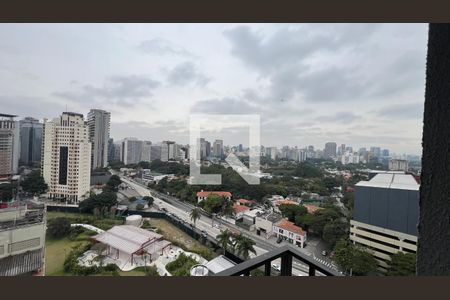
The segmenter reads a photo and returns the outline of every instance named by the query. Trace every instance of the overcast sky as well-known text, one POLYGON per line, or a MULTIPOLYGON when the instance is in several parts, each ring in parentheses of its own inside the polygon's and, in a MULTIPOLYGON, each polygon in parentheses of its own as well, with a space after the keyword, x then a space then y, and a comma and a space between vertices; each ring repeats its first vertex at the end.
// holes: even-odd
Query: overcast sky
MULTIPOLYGON (((130 136, 157 142, 169 139, 182 143, 189 143, 188 120, 191 113, 257 114, 261 116, 261 143, 266 146, 303 146, 312 145, 322 148, 326 141, 349 144, 355 148, 377 146, 399 153, 421 154, 421 142, 427 36, 427 25, 421 24, 140 24, 0 24, 0 112, 40 118, 54 118, 66 109, 86 115, 90 108, 106 109, 112 113, 111 136, 116 140, 130 136)), ((222 138, 225 144, 247 144, 248 131, 243 127, 232 130, 228 129, 216 134, 205 132, 207 139, 222 138)))

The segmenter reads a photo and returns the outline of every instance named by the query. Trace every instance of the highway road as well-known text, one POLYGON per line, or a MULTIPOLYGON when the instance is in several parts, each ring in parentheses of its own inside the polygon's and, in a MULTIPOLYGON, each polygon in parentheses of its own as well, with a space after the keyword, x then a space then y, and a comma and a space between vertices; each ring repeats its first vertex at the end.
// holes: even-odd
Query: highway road
MULTIPOLYGON (((195 207, 191 204, 185 203, 172 197, 165 195, 150 189, 144 185, 119 174, 120 179, 142 196, 150 196, 154 198, 154 205, 161 209, 163 208, 167 210, 167 212, 176 216, 187 223, 193 223, 189 215, 191 210, 195 207)), ((215 218, 213 227, 213 219, 203 213, 200 218, 196 221, 195 227, 206 232, 209 236, 214 238, 221 233, 222 230, 228 229, 234 231, 238 231, 255 241, 255 247, 256 255, 251 252, 250 257, 258 256, 269 251, 277 248, 277 245, 253 233, 228 222, 215 218)), ((308 267, 295 261, 294 260, 292 273, 296 276, 308 276, 308 267)), ((271 262, 279 267, 281 264, 281 259, 277 259, 271 262)), ((301 248, 298 249, 309 256, 314 255, 306 250, 301 248)))

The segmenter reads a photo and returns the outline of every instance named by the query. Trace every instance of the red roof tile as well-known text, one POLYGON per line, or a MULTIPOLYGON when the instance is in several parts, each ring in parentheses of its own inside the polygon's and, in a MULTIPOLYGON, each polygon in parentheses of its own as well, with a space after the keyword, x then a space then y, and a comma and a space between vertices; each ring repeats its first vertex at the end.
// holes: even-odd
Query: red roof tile
POLYGON ((242 212, 250 210, 250 208, 246 206, 237 204, 233 204, 233 209, 235 213, 235 214, 242 213, 242 212))
POLYGON ((256 201, 244 199, 239 199, 235 202, 239 202, 241 204, 251 204, 255 202, 256 201))
POLYGON ((284 204, 285 205, 299 205, 299 203, 291 200, 277 200, 276 203, 277 206, 284 204))
POLYGON ((233 195, 229 192, 221 191, 200 191, 202 192, 197 192, 197 197, 206 197, 210 195, 211 194, 226 197, 230 197, 233 195))
POLYGON ((301 235, 305 235, 305 233, 301 227, 297 226, 292 222, 291 222, 286 219, 283 219, 281 220, 274 225, 285 230, 301 235))

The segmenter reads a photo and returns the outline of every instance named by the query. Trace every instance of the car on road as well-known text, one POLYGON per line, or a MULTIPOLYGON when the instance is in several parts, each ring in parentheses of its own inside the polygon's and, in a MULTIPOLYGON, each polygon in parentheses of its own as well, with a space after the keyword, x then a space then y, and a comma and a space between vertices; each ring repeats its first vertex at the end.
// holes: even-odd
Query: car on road
POLYGON ((219 229, 220 229, 220 225, 218 224, 213 224, 213 227, 219 229))
POLYGON ((280 266, 276 264, 272 264, 272 268, 277 271, 281 271, 281 270, 280 266))
POLYGON ((327 256, 328 254, 326 250, 324 250, 320 253, 324 256, 327 256))
POLYGON ((283 239, 282 239, 281 235, 276 241, 276 243, 281 243, 283 239))

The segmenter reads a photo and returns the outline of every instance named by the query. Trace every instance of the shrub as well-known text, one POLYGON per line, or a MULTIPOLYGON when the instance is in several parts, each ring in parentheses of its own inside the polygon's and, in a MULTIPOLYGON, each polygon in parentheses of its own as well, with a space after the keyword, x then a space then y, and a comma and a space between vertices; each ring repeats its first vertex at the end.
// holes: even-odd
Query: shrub
POLYGON ((190 273, 190 269, 195 265, 199 263, 194 259, 185 255, 184 253, 181 253, 177 259, 172 262, 171 262, 166 265, 166 269, 173 275, 171 276, 189 276, 190 273))
POLYGON ((66 236, 70 233, 71 229, 70 221, 66 218, 62 217, 57 217, 59 218, 52 219, 48 221, 48 224, 47 231, 50 236, 54 238, 60 238, 66 236))

